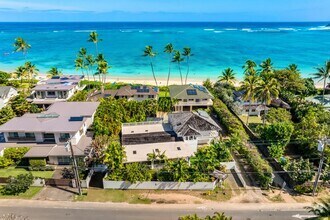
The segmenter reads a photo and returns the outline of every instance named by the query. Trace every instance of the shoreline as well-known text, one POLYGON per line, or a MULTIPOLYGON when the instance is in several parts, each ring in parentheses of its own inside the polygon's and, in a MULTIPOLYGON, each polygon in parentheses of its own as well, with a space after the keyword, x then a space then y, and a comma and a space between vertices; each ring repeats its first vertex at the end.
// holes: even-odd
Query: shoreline
MULTIPOLYGON (((152 76, 148 77, 141 77, 140 74, 136 74, 135 77, 123 76, 113 75, 109 74, 106 78, 106 82, 109 83, 119 83, 119 82, 131 84, 142 84, 151 85, 155 86, 155 82, 152 76)), ((202 85, 203 83, 207 78, 204 78, 188 77, 187 84, 197 84, 202 85)), ((170 77, 169 84, 170 85, 181 85, 181 81, 180 77, 174 76, 176 77, 170 77)), ((167 77, 159 77, 157 78, 158 86, 166 86, 167 81, 167 77)), ((47 79, 47 73, 39 73, 37 77, 35 78, 38 80, 43 80, 47 79)), ((319 82, 315 80, 314 81, 315 87, 318 89, 323 89, 323 81, 319 82)), ((242 80, 242 79, 238 78, 235 82, 234 85, 235 87, 239 87, 242 80)), ((217 82, 217 78, 213 78, 209 77, 212 83, 213 83, 217 82)), ((78 72, 75 74, 62 74, 65 75, 83 75, 78 72)), ((89 80, 93 82, 93 77, 89 75, 89 80)), ((2 70, 11 73, 14 71, 8 70, 2 70)), ((98 81, 98 77, 96 75, 95 80, 98 81)), ((88 79, 86 75, 85 77, 86 81, 88 79)), ((127 74, 123 74, 121 75, 125 75, 127 74)))

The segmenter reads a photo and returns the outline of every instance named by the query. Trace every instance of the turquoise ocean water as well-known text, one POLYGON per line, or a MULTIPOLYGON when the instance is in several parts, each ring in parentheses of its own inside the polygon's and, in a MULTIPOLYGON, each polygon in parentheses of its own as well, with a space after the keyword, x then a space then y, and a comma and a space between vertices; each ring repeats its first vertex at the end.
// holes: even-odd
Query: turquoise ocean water
MULTIPOLYGON (((15 37, 22 37, 32 45, 27 58, 38 66, 40 72, 46 72, 50 67, 55 66, 62 69, 64 73, 79 73, 74 68, 74 60, 80 47, 86 47, 90 53, 95 54, 94 44, 86 42, 90 31, 97 31, 103 40, 99 45, 99 49, 106 57, 112 67, 109 72, 111 76, 135 77, 151 77, 151 73, 148 59, 142 56, 143 50, 146 45, 152 45, 158 54, 154 60, 155 69, 158 77, 165 77, 168 70, 168 56, 163 53, 163 47, 171 41, 176 49, 181 49, 185 46, 191 47, 194 55, 190 60, 191 66, 190 77, 195 78, 216 78, 224 68, 231 67, 237 72, 238 77, 242 76, 242 66, 247 59, 252 59, 259 63, 268 57, 272 58, 275 68, 283 68, 292 63, 297 63, 304 76, 310 76, 316 66, 321 65, 330 57, 330 29, 327 22, 309 23, 165 23, 136 23, 119 22, 115 23, 0 23, 0 69, 12 70, 25 62, 21 53, 13 53, 13 45, 15 37)), ((173 77, 179 77, 178 67, 173 65, 173 77)), ((186 67, 184 62, 182 68, 184 73, 186 67)))

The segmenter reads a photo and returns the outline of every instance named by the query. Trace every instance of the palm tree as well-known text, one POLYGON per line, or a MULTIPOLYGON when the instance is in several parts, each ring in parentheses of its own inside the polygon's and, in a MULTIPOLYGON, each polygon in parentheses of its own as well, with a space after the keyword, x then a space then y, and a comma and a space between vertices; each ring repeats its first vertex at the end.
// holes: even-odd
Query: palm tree
POLYGON ((144 50, 144 52, 143 56, 148 57, 149 57, 150 63, 151 68, 154 80, 156 84, 157 87, 158 85, 157 80, 155 75, 154 70, 152 59, 153 58, 156 56, 156 53, 152 51, 153 47, 151 46, 146 46, 144 50))
POLYGON ((95 44, 96 54, 96 55, 99 54, 98 49, 98 43, 102 41, 102 39, 100 39, 97 32, 94 31, 90 33, 89 37, 88 42, 91 42, 95 44))
POLYGON ((19 78, 21 82, 21 87, 23 82, 23 77, 24 79, 27 75, 27 73, 25 67, 26 66, 21 66, 17 67, 14 74, 15 74, 17 78, 19 78))
POLYGON ((330 216, 330 198, 325 198, 327 199, 322 199, 321 198, 320 203, 314 203, 314 206, 312 207, 304 207, 311 213, 312 213, 318 217, 316 218, 311 218, 314 219, 323 219, 324 216, 325 218, 330 216))
POLYGON ((30 90, 32 78, 33 78, 37 75, 39 70, 37 69, 35 65, 30 62, 26 62, 24 66, 25 69, 27 73, 29 84, 29 90, 30 90))
POLYGON ((23 38, 19 37, 17 39, 16 37, 14 44, 15 52, 22 52, 25 60, 26 62, 26 56, 27 52, 31 47, 31 45, 26 42, 23 38))
POLYGON ((147 160, 150 161, 151 161, 151 169, 154 169, 154 162, 157 160, 158 156, 155 151, 154 149, 152 153, 148 153, 147 156, 147 160))
POLYGON ((267 59, 260 64, 261 69, 262 67, 261 72, 261 76, 264 77, 262 78, 267 77, 273 73, 273 64, 270 58, 267 59))
POLYGON ((242 68, 244 69, 244 74, 247 75, 256 75, 257 72, 255 68, 257 67, 257 64, 252 60, 247 60, 242 68))
POLYGON ((263 123, 265 126, 266 112, 266 105, 268 105, 270 104, 272 99, 275 98, 277 98, 279 94, 278 83, 276 79, 274 78, 265 78, 267 79, 262 79, 256 88, 256 96, 264 105, 264 112, 263 123))
POLYGON ((181 83, 183 86, 183 80, 182 76, 181 67, 180 63, 184 60, 181 56, 181 55, 180 51, 174 51, 174 55, 172 59, 172 62, 176 63, 175 62, 178 64, 179 71, 180 73, 181 83))
POLYGON ((82 71, 82 75, 84 75, 84 71, 85 65, 84 67, 84 62, 83 58, 79 57, 77 57, 75 61, 75 66, 76 70, 80 70, 79 69, 82 71))
POLYGON ((297 65, 295 64, 291 64, 285 69, 293 73, 300 73, 300 70, 299 70, 297 65))
MULTIPOLYGON (((88 68, 87 61, 87 49, 85 48, 80 48, 80 49, 78 53, 78 57, 82 58, 82 62, 83 60, 82 65, 85 70, 86 69, 88 68)), ((87 73, 88 80, 89 80, 89 76, 88 71, 86 71, 87 73)))
POLYGON ((246 122, 248 126, 249 122, 249 116, 251 105, 251 103, 255 101, 256 89, 258 88, 260 81, 259 77, 254 75, 247 75, 244 80, 244 81, 241 82, 241 89, 245 92, 243 96, 243 98, 244 100, 249 102, 249 112, 247 115, 247 120, 246 122))
POLYGON ((108 72, 109 66, 106 60, 101 60, 97 62, 97 75, 99 75, 99 79, 101 76, 102 74, 102 82, 101 79, 100 80, 101 82, 101 90, 102 94, 104 93, 104 89, 105 79, 107 77, 105 77, 108 72))
POLYGON ((327 61, 325 65, 325 67, 318 67, 316 68, 318 72, 314 74, 314 78, 317 79, 319 79, 319 82, 323 80, 323 90, 322 103, 324 103, 325 96, 325 92, 327 83, 327 79, 330 78, 330 61, 327 61))
POLYGON ((235 74, 233 69, 229 68, 225 69, 222 73, 222 75, 218 77, 220 82, 224 82, 228 84, 233 84, 235 80, 235 74))
POLYGON ((50 77, 50 78, 54 76, 58 76, 62 75, 62 71, 60 70, 56 67, 51 67, 51 69, 46 73, 48 73, 48 77, 50 77))
POLYGON ((174 51, 173 45, 170 43, 166 45, 164 49, 164 52, 168 54, 169 54, 169 67, 167 81, 166 87, 167 85, 168 87, 169 81, 171 70, 171 63, 172 63, 171 61, 172 55, 174 51))
POLYGON ((190 68, 189 63, 189 58, 194 55, 191 53, 191 48, 187 47, 185 47, 184 49, 183 47, 183 51, 182 55, 185 57, 186 57, 187 61, 187 71, 185 80, 185 84, 187 84, 187 80, 190 68))
MULTIPOLYGON (((86 61, 88 72, 90 72, 93 67, 95 63, 95 61, 93 55, 87 55, 86 57, 86 61)), ((95 82, 95 77, 93 74, 93 78, 95 82)), ((89 73, 88 75, 88 81, 89 79, 89 73)))

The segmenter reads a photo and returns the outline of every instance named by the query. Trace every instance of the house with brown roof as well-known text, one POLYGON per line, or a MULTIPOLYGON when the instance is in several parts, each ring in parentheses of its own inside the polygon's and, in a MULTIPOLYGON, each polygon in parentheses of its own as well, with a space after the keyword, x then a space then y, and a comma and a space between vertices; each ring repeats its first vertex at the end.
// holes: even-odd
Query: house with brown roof
POLYGON ((52 78, 39 82, 32 90, 31 96, 28 100, 35 104, 36 104, 42 107, 47 107, 52 104, 56 102, 61 102, 66 101, 72 97, 76 92, 84 89, 86 87, 83 85, 81 85, 81 82, 84 78, 84 76, 71 75, 67 76, 53 76, 52 78))
POLYGON ((201 108, 207 108, 213 105, 213 101, 212 101, 214 98, 211 94, 207 89, 206 87, 199 85, 194 85, 190 84, 188 85, 173 85, 169 86, 170 96, 173 99, 177 100, 176 104, 174 106, 174 111, 178 112, 183 111, 192 111, 201 108))
POLYGON ((67 147, 69 140, 72 144, 75 155, 79 157, 84 157, 90 154, 92 137, 88 135, 87 129, 93 124, 94 115, 99 104, 98 102, 58 102, 49 107, 47 111, 36 114, 26 114, 20 117, 16 117, 4 124, 0 126, 0 130, 3 134, 5 143, 0 143, 0 148, 17 147, 23 147, 27 146, 31 148, 24 157, 29 158, 46 158, 49 164, 69 164, 71 154, 67 147))
POLYGON ((127 86, 123 86, 116 90, 105 90, 103 94, 99 92, 98 92, 91 96, 91 100, 96 100, 100 98, 105 98, 112 97, 117 99, 124 98, 128 100, 140 101, 152 99, 158 99, 159 92, 157 87, 142 85, 125 85, 127 86))

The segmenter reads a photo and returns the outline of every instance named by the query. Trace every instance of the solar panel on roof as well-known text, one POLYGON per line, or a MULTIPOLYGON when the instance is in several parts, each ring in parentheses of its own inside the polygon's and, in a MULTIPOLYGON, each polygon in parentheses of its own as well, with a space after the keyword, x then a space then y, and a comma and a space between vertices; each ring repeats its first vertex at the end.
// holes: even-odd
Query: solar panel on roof
POLYGON ((60 79, 60 76, 52 76, 51 80, 52 79, 60 79))
POLYGON ((196 89, 187 89, 187 95, 197 95, 197 93, 196 89))
POLYGON ((69 121, 83 121, 83 117, 79 116, 80 117, 70 117, 69 121))

